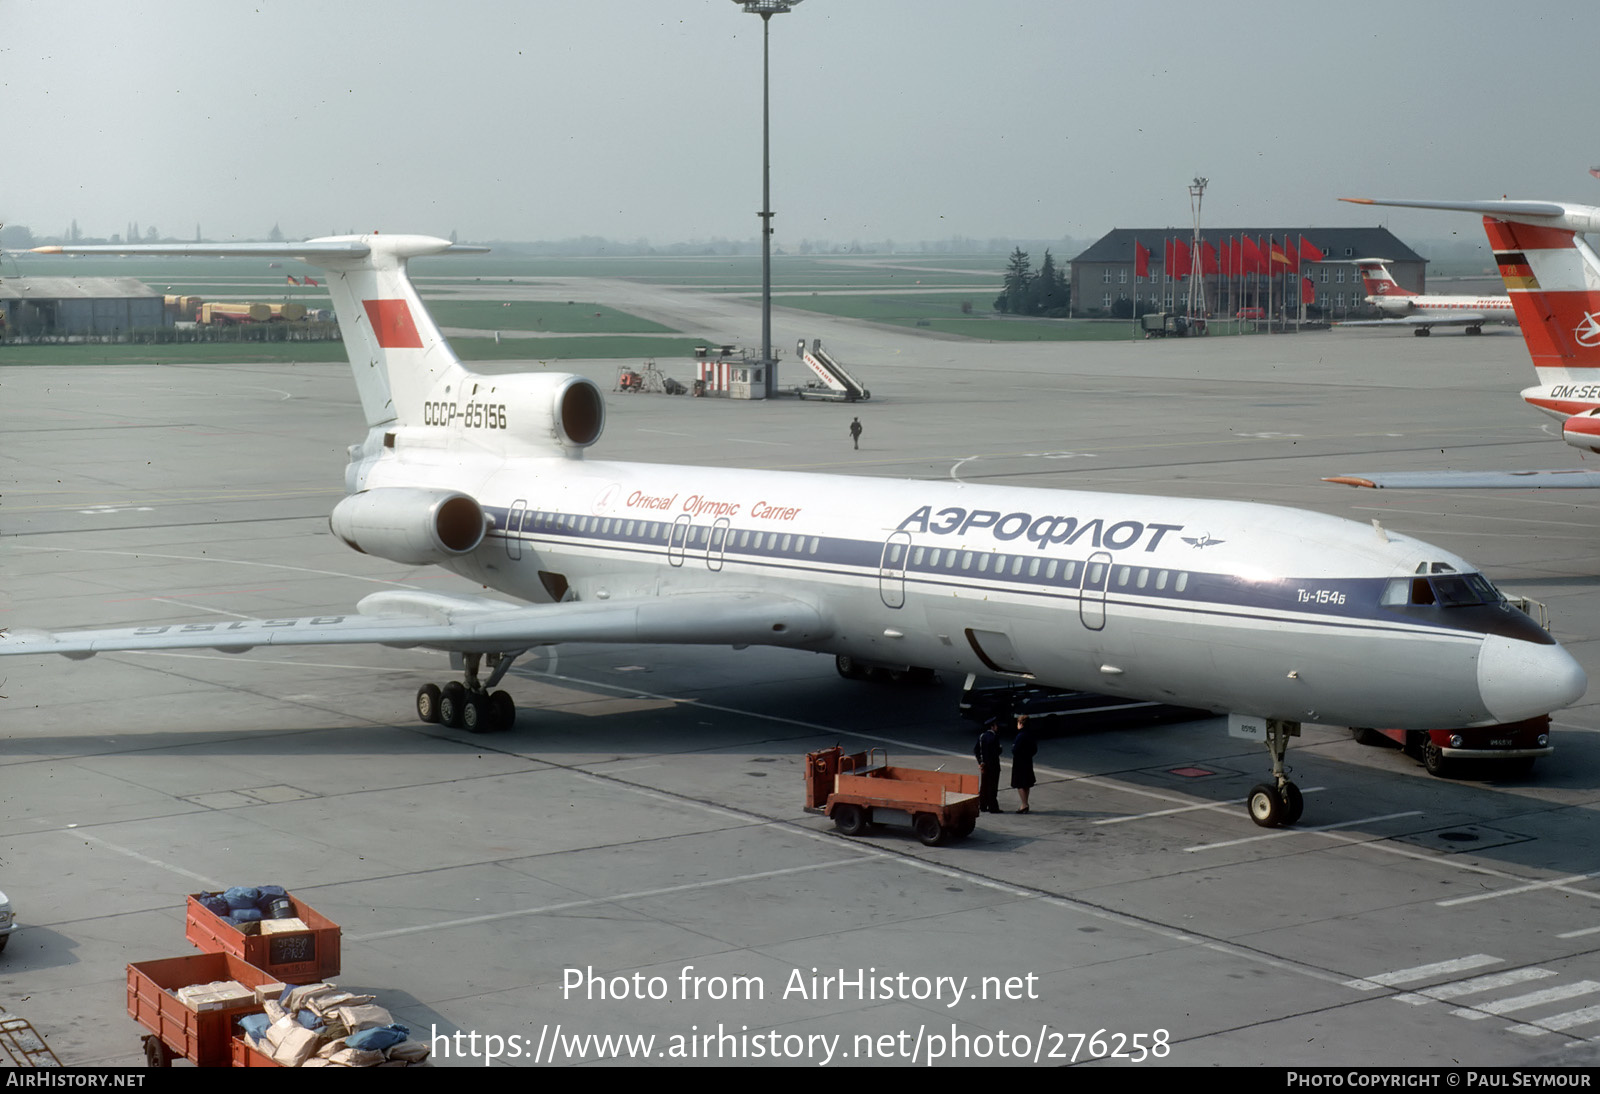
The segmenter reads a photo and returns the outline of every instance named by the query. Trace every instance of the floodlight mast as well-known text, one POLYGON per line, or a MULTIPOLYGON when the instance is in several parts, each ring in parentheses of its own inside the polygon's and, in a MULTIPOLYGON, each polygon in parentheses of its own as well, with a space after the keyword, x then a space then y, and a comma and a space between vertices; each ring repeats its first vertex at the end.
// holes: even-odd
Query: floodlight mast
POLYGON ((786 13, 803 0, 734 0, 745 12, 759 15, 763 23, 763 141, 762 145, 763 209, 757 214, 761 221, 762 248, 762 358, 766 395, 771 398, 777 394, 776 366, 771 347, 771 219, 774 215, 771 209, 770 187, 769 98, 769 76, 768 43, 770 16, 786 13))

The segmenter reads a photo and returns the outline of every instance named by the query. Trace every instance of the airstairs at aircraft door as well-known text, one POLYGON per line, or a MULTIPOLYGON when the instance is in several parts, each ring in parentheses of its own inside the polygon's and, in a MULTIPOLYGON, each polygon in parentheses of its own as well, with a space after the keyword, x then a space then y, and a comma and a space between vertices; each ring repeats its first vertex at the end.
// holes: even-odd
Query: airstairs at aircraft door
POLYGON ((810 351, 806 350, 805 339, 797 341, 797 354, 821 383, 813 381, 795 391, 801 399, 822 399, 850 402, 870 400, 870 391, 848 372, 822 348, 820 339, 813 340, 810 351))

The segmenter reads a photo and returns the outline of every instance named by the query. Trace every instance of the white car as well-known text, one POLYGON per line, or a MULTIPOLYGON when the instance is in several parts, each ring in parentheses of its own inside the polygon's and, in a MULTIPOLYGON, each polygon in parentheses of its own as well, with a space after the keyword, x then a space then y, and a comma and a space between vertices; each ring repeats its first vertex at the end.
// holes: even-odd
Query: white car
POLYGON ((0 950, 4 949, 14 928, 14 915, 10 901, 3 892, 0 892, 0 950))

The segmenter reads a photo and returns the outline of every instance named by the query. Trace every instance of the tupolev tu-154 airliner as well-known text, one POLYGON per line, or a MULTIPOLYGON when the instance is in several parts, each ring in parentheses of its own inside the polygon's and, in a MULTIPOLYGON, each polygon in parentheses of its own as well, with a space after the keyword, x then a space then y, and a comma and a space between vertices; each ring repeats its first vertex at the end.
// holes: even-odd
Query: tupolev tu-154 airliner
POLYGON ((14 627, 0 639, 0 654, 87 657, 106 651, 361 643, 451 651, 463 679, 417 690, 417 716, 478 732, 510 727, 514 701, 497 687, 516 657, 533 648, 562 642, 766 645, 833 653, 844 676, 887 665, 980 674, 1208 709, 1255 727, 1272 755, 1273 778, 1252 788, 1248 812, 1263 827, 1295 822, 1304 800, 1283 767, 1288 741, 1305 721, 1415 729, 1502 724, 1545 715, 1582 697, 1586 675, 1567 652, 1461 557, 1382 527, 1287 508, 1251 503, 589 460, 585 452, 601 438, 606 412, 598 387, 576 374, 475 375, 461 364, 425 309, 406 273, 409 258, 473 250, 430 237, 375 234, 288 244, 60 248, 64 251, 292 257, 325 269, 369 432, 349 450, 345 497, 330 514, 331 530, 353 549, 404 564, 441 566, 516 600, 405 591, 373 593, 346 614, 51 633, 14 627))

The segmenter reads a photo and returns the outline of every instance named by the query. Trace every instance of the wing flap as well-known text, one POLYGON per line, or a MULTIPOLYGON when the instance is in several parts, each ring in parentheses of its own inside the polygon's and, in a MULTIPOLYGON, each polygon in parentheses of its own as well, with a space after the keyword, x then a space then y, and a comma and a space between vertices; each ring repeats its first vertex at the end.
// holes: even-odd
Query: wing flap
POLYGON ((1580 469, 1518 471, 1430 471, 1382 473, 1328 477, 1322 481, 1357 487, 1409 489, 1585 489, 1600 488, 1600 471, 1580 469))
POLYGON ((466 652, 515 652, 535 646, 571 642, 611 643, 799 646, 831 635, 832 627, 815 606, 796 599, 755 592, 718 592, 641 599, 521 606, 480 598, 455 598, 434 594, 381 593, 364 599, 354 613, 299 618, 197 623, 156 624, 129 628, 56 632, 17 630, 0 634, 0 655, 58 654, 79 660, 101 652, 200 649, 241 652, 260 646, 375 644, 466 652))

